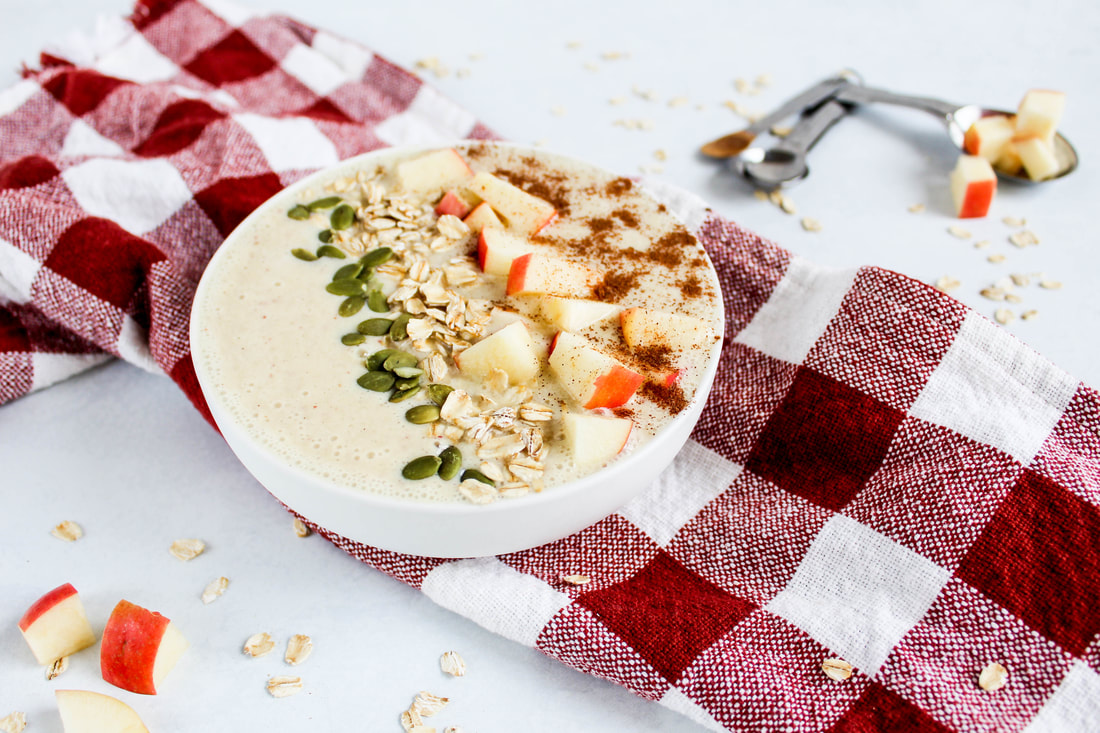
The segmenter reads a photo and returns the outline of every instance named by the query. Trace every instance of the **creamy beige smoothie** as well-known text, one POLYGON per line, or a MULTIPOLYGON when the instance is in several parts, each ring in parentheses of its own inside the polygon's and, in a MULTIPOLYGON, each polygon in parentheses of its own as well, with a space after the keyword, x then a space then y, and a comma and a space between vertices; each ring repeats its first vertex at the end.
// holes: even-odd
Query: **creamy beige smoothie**
POLYGON ((701 246, 674 216, 630 181, 565 158, 492 144, 472 144, 455 149, 417 153, 379 168, 343 169, 241 226, 206 273, 194 310, 203 330, 192 348, 236 420, 262 445, 309 472, 362 491, 419 501, 483 503, 521 498, 590 473, 644 445, 690 402, 720 342, 721 306, 718 282, 701 246))

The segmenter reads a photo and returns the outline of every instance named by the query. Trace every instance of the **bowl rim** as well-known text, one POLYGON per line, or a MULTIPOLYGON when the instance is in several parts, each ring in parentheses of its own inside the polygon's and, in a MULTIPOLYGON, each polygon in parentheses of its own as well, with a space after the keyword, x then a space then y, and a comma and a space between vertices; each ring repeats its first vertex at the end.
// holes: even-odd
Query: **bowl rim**
MULTIPOLYGON (((560 502, 630 470, 660 439, 686 420, 696 422, 701 415, 715 378, 725 339, 725 305, 717 271, 706 249, 700 244, 707 265, 719 286, 716 290, 718 318, 716 339, 706 365, 699 378, 699 388, 678 414, 662 425, 646 443, 626 455, 615 458, 610 464, 568 482, 552 485, 541 491, 528 494, 514 501, 496 501, 486 505, 445 501, 429 502, 386 496, 348 486, 289 462, 273 451, 232 418, 205 368, 204 360, 195 356, 201 349, 200 320, 195 317, 211 279, 208 275, 217 265, 231 245, 284 199, 292 198, 294 193, 329 179, 342 169, 383 164, 387 158, 403 158, 416 153, 448 148, 458 149, 476 144, 485 144, 548 156, 611 173, 602 167, 574 157, 519 143, 476 140, 456 140, 448 142, 388 146, 350 157, 320 169, 286 186, 260 204, 226 236, 206 265, 198 283, 189 316, 189 341, 193 364, 200 390, 224 439, 227 429, 217 421, 218 416, 229 419, 234 440, 244 440, 250 449, 260 454, 296 479, 367 505, 439 515, 487 515, 512 511, 519 504, 528 507, 560 502)), ((686 223, 670 208, 668 213, 686 227, 686 223)), ((644 194, 656 200, 655 194, 643 186, 644 194)), ((232 443, 226 438, 230 448, 236 453, 232 443)))

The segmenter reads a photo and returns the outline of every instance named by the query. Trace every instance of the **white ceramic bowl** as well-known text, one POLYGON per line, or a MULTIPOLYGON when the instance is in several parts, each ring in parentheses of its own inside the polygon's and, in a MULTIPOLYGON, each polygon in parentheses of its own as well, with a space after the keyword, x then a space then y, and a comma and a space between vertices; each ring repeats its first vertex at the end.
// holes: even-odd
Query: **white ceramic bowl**
MULTIPOLYGON (((652 483, 682 448, 700 415, 715 376, 721 344, 717 343, 692 401, 648 442, 593 474, 522 498, 483 505, 405 501, 363 492, 304 471, 262 445, 234 419, 216 389, 201 357, 208 347, 203 338, 202 312, 196 308, 192 313, 190 337, 197 377, 211 412, 228 445, 243 464, 272 495, 313 522, 351 540, 400 553, 450 558, 495 555, 530 548, 565 537, 606 517, 652 483)), ((383 165, 427 148, 420 146, 384 149, 352 158, 297 182, 265 202, 231 233, 208 265, 207 274, 217 268, 223 256, 261 216, 273 209, 284 211, 298 201, 304 189, 314 188, 342 170, 355 170, 383 165)), ((209 279, 203 276, 194 302, 199 303, 209 279)))

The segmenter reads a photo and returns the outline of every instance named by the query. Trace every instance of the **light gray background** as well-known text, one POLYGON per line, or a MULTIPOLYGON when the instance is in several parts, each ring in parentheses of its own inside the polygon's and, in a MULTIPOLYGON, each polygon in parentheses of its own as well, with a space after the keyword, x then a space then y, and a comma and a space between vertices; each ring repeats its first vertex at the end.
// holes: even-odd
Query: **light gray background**
MULTIPOLYGON (((1088 2, 912 2, 895 11, 890 4, 852 0, 824 3, 637 2, 630 5, 562 0, 553 3, 353 2, 255 2, 352 37, 405 66, 434 55, 452 72, 432 82, 510 140, 534 142, 626 174, 663 164, 663 178, 704 196, 715 209, 812 260, 831 265, 879 264, 928 282, 949 274, 964 282, 955 295, 991 317, 995 304, 978 297, 979 289, 1007 273, 1044 271, 1065 284, 1061 292, 1023 288, 1024 302, 1013 310, 1038 309, 1040 318, 1008 328, 1057 364, 1093 385, 1100 384, 1096 297, 1099 134, 1095 90, 1100 70, 1100 5, 1088 2), (1064 125, 1084 163, 1072 178, 1039 187, 1002 187, 989 219, 964 222, 972 241, 953 239, 947 179, 955 155, 936 120, 917 111, 877 108, 842 121, 811 154, 811 177, 790 191, 798 217, 753 198, 749 187, 693 155, 699 143, 745 124, 720 103, 729 98, 762 112, 816 79, 845 66, 859 70, 869 83, 900 91, 1011 108, 1028 87, 1052 87, 1069 93, 1064 125), (1042 244, 1022 251, 1008 244, 1002 216, 1026 217, 1042 244), (734 78, 771 74, 772 86, 755 98, 736 93, 734 78), (627 130, 612 124, 615 119, 649 119, 651 131, 627 130), (801 215, 819 219, 823 232, 802 231, 801 215), (658 102, 631 93, 634 87, 655 92, 658 102), (985 261, 995 251, 1008 256, 1000 266, 985 261), (906 211, 914 202, 927 204, 923 215, 906 211), (629 58, 605 60, 604 52, 629 53, 629 58), (678 95, 691 101, 682 107, 666 105, 678 95), (656 149, 668 151, 667 163, 653 159, 656 149), (979 238, 993 242, 987 250, 971 246, 979 238)), ((468 731, 658 731, 699 729, 680 716, 483 631, 314 537, 298 540, 283 509, 245 472, 169 381, 117 362, 0 409, 0 715, 25 709, 35 731, 60 731, 51 689, 74 686, 118 695, 136 708, 152 731, 291 730, 400 731, 396 718, 421 688, 455 700, 433 725, 461 724, 468 731), (76 655, 66 675, 48 684, 18 634, 16 620, 38 594, 68 580, 80 589, 97 632, 120 597, 172 616, 194 645, 154 699, 112 689, 99 678, 96 648, 76 655), (283 644, 290 633, 312 634, 317 649, 305 665, 291 671, 276 655, 253 661, 237 653, 245 637, 267 629, 283 644), (273 700, 262 690, 267 675, 291 673, 303 676, 307 691, 293 699, 273 700), (173 539, 194 536, 208 541, 208 553, 185 565, 166 553, 173 539), (457 648, 470 664, 467 678, 446 680, 438 671, 437 656, 457 648), (82 523, 87 535, 70 546, 50 537, 49 528, 65 517, 82 523), (197 599, 205 583, 221 574, 231 580, 228 594, 208 607, 197 599)), ((19 63, 70 28, 89 28, 96 14, 129 12, 124 0, 44 0, 34 3, 0 1, 0 82, 11 84, 19 63)))

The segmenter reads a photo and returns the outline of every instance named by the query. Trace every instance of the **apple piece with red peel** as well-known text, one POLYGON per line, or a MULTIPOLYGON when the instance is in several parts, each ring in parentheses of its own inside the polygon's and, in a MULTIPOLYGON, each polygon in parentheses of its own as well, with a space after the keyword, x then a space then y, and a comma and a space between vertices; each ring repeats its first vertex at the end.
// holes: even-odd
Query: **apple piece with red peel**
POLYGON ((572 398, 586 409, 619 407, 624 404, 633 396, 644 380, 642 375, 627 368, 612 357, 592 347, 586 338, 562 330, 555 338, 549 360, 551 370, 572 398))
POLYGON ((479 232, 490 226, 499 228, 503 228, 503 224, 489 204, 482 202, 475 207, 463 220, 470 230, 474 232, 479 232))
POLYGON ((122 599, 114 609, 104 629, 101 647, 101 673, 105 681, 120 688, 141 694, 156 694, 161 682, 190 644, 167 617, 122 599))
POLYGON ((460 154, 453 149, 434 151, 400 163, 396 166, 395 177, 400 188, 406 191, 415 191, 422 192, 447 189, 470 178, 474 174, 460 154))
POLYGON ((524 191, 511 183, 486 172, 479 172, 466 185, 467 189, 489 204, 505 221, 508 226, 528 235, 533 235, 549 224, 555 217, 557 212, 553 205, 524 191))
POLYGON ((565 413, 563 417, 563 430, 566 448, 571 452, 574 461, 581 466, 603 465, 621 452, 626 445, 633 428, 633 423, 630 419, 589 414, 565 413))
POLYGON ((994 164, 1002 155, 1006 146, 1015 134, 1015 127, 1012 119, 1005 115, 991 115, 975 121, 966 132, 964 140, 964 147, 968 154, 982 157, 994 164))
POLYGON ((60 689, 55 691, 55 697, 65 733, 148 733, 148 730, 134 710, 116 698, 103 694, 85 690, 60 689))
POLYGON ((470 213, 472 209, 471 205, 461 198, 456 191, 452 189, 446 193, 437 205, 435 209, 436 216, 452 215, 461 219, 466 217, 470 213))
POLYGON ((997 180, 992 167, 987 160, 979 156, 961 155, 950 177, 950 183, 957 216, 961 218, 974 218, 987 216, 996 190, 997 180))
POLYGON ((1025 138, 1038 137, 1048 141, 1052 139, 1064 111, 1065 101, 1065 94, 1057 91, 1037 89, 1032 89, 1025 94, 1019 105, 1016 118, 1016 136, 1025 138))
POLYGON ((478 240, 478 261, 483 271, 488 274, 508 276, 512 263, 517 257, 535 252, 535 247, 525 239, 509 233, 497 226, 482 227, 478 240))
POLYGON ((50 665, 57 659, 93 645, 96 639, 87 619, 83 606, 77 591, 71 584, 66 583, 48 592, 31 605, 19 622, 19 627, 39 664, 50 665))
POLYGON ((1036 137, 1017 138, 1013 140, 1015 150, 1021 161, 1023 167, 1030 179, 1038 181, 1054 176, 1059 172, 1060 168, 1052 143, 1047 139, 1036 137))
POLYGON ((540 371, 539 358, 529 332, 521 321, 515 321, 486 337, 460 353, 455 358, 456 365, 463 375, 474 380, 486 378, 492 369, 501 369, 507 373, 511 384, 522 384, 534 378, 540 371))
POLYGON ((537 294, 567 296, 583 296, 591 294, 597 277, 595 272, 583 264, 562 260, 543 254, 533 253, 518 257, 513 260, 508 276, 507 295, 518 295, 537 294))
POLYGON ((620 306, 591 300, 576 299, 557 296, 539 296, 540 317, 549 324, 566 331, 579 331, 614 315, 620 311, 620 306))
POLYGON ((654 346, 665 346, 675 352, 682 352, 698 347, 709 347, 713 342, 713 331, 705 322, 699 319, 679 314, 633 307, 623 310, 619 317, 624 340, 631 348, 654 346))

